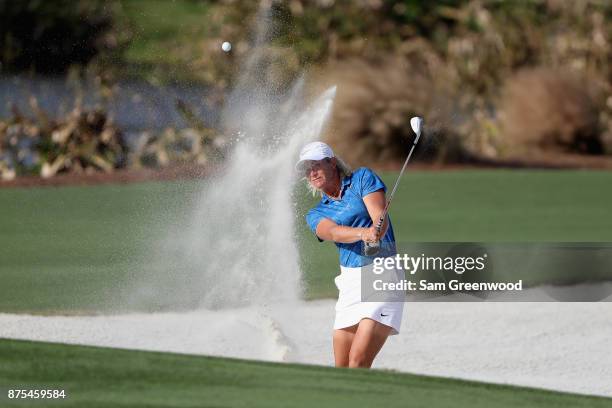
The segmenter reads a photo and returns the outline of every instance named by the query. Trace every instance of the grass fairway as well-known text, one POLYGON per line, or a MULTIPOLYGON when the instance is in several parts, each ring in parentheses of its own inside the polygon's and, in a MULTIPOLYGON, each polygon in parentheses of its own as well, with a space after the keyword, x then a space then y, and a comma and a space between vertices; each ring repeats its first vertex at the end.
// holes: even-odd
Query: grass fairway
POLYGON ((141 0, 122 0, 118 16, 128 24, 133 34, 132 38, 125 50, 123 68, 128 70, 128 74, 135 77, 143 77, 149 80, 175 80, 193 81, 195 77, 191 66, 193 55, 201 54, 201 42, 210 35, 207 22, 210 6, 209 2, 200 2, 185 0, 174 1, 160 0, 147 0, 146 4, 141 0))
MULTIPOLYGON (((199 183, 192 181, 177 182, 54 188, 0 189, 0 278, 0 311, 102 311, 112 309, 116 305, 112 300, 119 288, 147 271, 152 240, 163 237, 169 226, 188 224, 190 212, 199 194, 199 183)), ((413 172, 405 174, 390 212, 398 242, 491 241, 612 241, 612 172, 590 171, 497 171, 413 172)), ((317 201, 302 190, 297 192, 302 201, 298 207, 296 222, 308 299, 337 295, 332 279, 338 268, 336 248, 330 243, 319 244, 306 227, 303 217, 307 209, 317 201)), ((396 173, 383 174, 387 186, 394 184, 396 173)))
POLYGON ((59 406, 90 407, 107 406, 238 407, 431 407, 555 407, 610 407, 612 399, 582 396, 532 389, 378 371, 336 369, 325 367, 269 363, 197 356, 122 350, 32 342, 0 340, 0 383, 2 390, 0 406, 59 406), (61 401, 8 401, 6 391, 11 388, 40 389, 64 389, 68 397, 61 401))

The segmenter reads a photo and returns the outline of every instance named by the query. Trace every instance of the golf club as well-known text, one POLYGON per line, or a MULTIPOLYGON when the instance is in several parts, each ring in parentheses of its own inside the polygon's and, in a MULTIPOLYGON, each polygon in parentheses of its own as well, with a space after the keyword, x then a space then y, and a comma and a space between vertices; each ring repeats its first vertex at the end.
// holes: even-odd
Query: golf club
MULTIPOLYGON (((411 129, 416 133, 416 137, 411 148, 393 188, 391 192, 381 215, 376 225, 377 234, 380 235, 385 218, 387 214, 396 189, 414 150, 419 140, 421 134, 423 123, 423 119, 420 117, 412 117, 410 120, 411 129)), ((366 256, 374 256, 380 251, 380 241, 370 243, 365 241, 364 252, 366 256)))

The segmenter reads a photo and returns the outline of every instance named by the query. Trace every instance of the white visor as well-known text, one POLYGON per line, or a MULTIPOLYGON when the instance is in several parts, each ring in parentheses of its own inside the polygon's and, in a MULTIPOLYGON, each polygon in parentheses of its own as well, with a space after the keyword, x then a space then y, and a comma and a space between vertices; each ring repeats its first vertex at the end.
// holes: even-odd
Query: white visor
POLYGON ((296 163, 295 167, 297 171, 301 171, 301 165, 306 161, 315 161, 322 160, 326 158, 333 158, 334 154, 333 150, 326 144, 322 142, 313 142, 306 145, 301 149, 299 157, 299 161, 296 163))

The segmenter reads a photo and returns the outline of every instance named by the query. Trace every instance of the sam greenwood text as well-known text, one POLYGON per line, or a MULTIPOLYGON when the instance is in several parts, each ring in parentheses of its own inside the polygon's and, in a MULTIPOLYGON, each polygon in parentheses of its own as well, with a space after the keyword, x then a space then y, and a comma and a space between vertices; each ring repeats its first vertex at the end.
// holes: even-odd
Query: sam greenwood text
POLYGON ((419 280, 419 282, 410 281, 405 279, 395 282, 386 282, 382 280, 375 280, 373 284, 375 291, 444 291, 448 290, 457 291, 522 291, 522 280, 515 282, 463 282, 456 280, 451 280, 447 282, 430 282, 426 280, 419 280))

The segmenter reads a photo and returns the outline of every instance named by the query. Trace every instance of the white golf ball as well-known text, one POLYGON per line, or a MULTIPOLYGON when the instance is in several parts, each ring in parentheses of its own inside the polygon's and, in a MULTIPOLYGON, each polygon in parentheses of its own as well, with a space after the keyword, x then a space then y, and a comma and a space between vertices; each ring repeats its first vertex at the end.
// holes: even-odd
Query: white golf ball
POLYGON ((232 46, 230 42, 225 41, 225 42, 222 43, 221 47, 224 52, 229 52, 231 50, 232 46))

